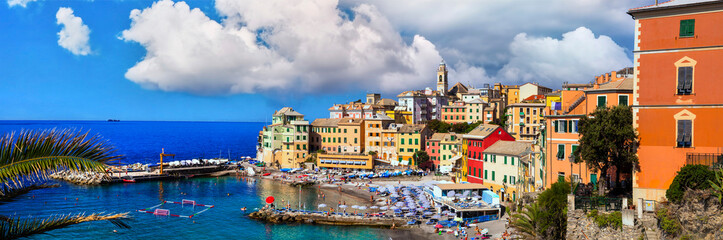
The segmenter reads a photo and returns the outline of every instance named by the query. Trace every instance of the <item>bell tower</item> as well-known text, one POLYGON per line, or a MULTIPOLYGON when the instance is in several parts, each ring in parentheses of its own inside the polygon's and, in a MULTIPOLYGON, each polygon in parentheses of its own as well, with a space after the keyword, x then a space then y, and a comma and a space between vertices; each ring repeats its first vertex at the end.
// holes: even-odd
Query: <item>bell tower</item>
POLYGON ((447 95, 448 85, 448 81, 447 74, 448 72, 446 68, 446 64, 443 59, 439 65, 437 73, 437 91, 441 93, 439 94, 446 95, 447 95))

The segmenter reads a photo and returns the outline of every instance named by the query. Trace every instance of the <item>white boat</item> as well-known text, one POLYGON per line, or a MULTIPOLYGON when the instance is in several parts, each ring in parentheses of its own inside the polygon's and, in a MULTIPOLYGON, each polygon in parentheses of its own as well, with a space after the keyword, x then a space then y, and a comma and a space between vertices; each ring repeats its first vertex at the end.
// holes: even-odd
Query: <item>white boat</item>
POLYGON ((253 167, 248 167, 247 170, 248 176, 254 176, 255 174, 255 170, 254 172, 253 167))

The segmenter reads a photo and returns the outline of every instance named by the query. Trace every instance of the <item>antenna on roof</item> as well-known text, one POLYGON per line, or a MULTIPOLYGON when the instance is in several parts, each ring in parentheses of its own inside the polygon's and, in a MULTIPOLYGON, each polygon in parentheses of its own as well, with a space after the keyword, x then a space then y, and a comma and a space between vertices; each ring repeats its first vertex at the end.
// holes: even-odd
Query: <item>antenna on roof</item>
POLYGON ((658 3, 658 0, 655 0, 655 4, 657 7, 658 3))

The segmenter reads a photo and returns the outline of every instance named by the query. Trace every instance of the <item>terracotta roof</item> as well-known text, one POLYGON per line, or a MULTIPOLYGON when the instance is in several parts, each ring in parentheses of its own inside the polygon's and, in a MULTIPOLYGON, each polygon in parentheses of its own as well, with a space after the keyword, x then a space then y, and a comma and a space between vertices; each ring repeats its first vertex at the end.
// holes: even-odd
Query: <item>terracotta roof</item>
POLYGON ((484 189, 488 189, 484 185, 476 183, 459 183, 455 184, 434 184, 442 190, 463 190, 484 189))
POLYGON ((446 137, 444 136, 450 134, 448 133, 434 133, 430 139, 428 140, 431 141, 440 141, 446 137))
POLYGON ((358 125, 362 123, 363 121, 363 119, 357 118, 342 118, 341 120, 340 118, 337 124, 340 125, 358 125))
POLYGON ((545 99, 545 95, 533 95, 529 97, 524 99, 523 101, 527 101, 538 100, 545 99))
POLYGON ((376 103, 383 106, 394 106, 398 105, 398 102, 392 99, 388 99, 384 98, 386 99, 381 99, 376 103))
POLYGON ((390 117, 384 114, 376 113, 370 117, 364 118, 367 120, 395 120, 390 117))
POLYGON ((464 102, 468 104, 473 103, 481 103, 486 104, 486 102, 478 98, 477 98, 464 102))
POLYGON ((514 103, 507 106, 512 107, 516 107, 514 106, 523 107, 544 107, 547 105, 544 103, 514 103))
POLYGON ((279 116, 283 115, 290 116, 304 116, 304 115, 293 110, 293 108, 289 107, 283 107, 283 108, 274 114, 273 116, 279 116))
POLYGON ((450 94, 463 93, 467 93, 468 89, 464 84, 457 82, 459 83, 457 83, 451 87, 448 91, 450 94))
POLYGON ((337 127, 339 122, 341 119, 322 118, 320 118, 314 120, 311 125, 317 127, 321 126, 324 127, 337 127))
POLYGON ((492 145, 487 148, 482 152, 486 153, 497 154, 515 156, 522 156, 531 151, 531 143, 527 142, 513 141, 497 141, 492 145))
POLYGON ((468 138, 484 138, 493 133, 493 132, 498 129, 502 129, 497 125, 491 124, 480 124, 480 125, 468 133, 463 135, 463 137, 468 138))
POLYGON ((400 127, 399 126, 398 132, 411 133, 417 131, 421 132, 427 126, 424 124, 405 124, 400 127))
POLYGON ((619 81, 604 83, 606 84, 601 84, 598 89, 591 89, 585 91, 587 92, 599 91, 604 90, 627 90, 632 91, 633 89, 633 78, 626 78, 624 79, 619 81))

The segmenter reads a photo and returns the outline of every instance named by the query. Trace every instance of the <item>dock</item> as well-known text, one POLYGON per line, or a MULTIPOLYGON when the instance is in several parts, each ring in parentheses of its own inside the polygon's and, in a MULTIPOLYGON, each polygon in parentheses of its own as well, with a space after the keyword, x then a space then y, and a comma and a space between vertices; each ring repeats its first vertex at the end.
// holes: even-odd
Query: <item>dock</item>
POLYGON ((104 184, 121 183, 131 180, 136 182, 149 181, 171 180, 176 179, 186 179, 196 177, 203 177, 208 176, 215 177, 233 174, 238 169, 236 166, 222 165, 211 165, 209 166, 195 166, 175 168, 164 168, 164 173, 160 175, 159 170, 149 171, 116 172, 111 174, 109 179, 105 179, 102 183, 104 184))
POLYGON ((265 222, 281 224, 282 223, 296 223, 317 224, 326 225, 349 226, 360 226, 383 227, 387 228, 396 227, 403 227, 411 218, 394 217, 390 216, 382 217, 367 217, 351 214, 320 212, 322 211, 306 211, 294 210, 290 211, 272 210, 267 209, 249 213, 249 218, 265 222))

